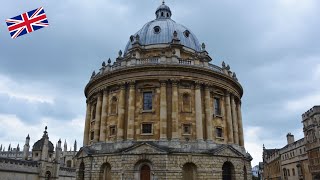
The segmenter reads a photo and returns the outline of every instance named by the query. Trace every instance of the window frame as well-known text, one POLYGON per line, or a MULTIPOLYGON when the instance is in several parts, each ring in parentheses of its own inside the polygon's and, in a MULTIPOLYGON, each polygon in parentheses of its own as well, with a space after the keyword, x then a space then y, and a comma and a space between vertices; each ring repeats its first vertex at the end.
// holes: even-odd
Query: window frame
POLYGON ((182 92, 181 97, 180 95, 181 99, 181 112, 186 113, 192 113, 192 99, 191 92, 182 92), (189 99, 188 98, 189 107, 185 108, 184 98, 186 94, 187 95, 189 99))
POLYGON ((118 114, 118 101, 119 101, 117 96, 116 95, 112 95, 114 96, 111 96, 110 101, 110 106, 108 107, 110 107, 109 111, 109 115, 112 116, 114 116, 118 114), (116 105, 115 103, 116 108, 115 106, 115 112, 113 112, 113 106, 112 108, 113 104, 115 98, 116 100, 116 105))
POLYGON ((109 128, 109 137, 115 137, 117 134, 117 126, 115 125, 110 125, 109 128), (113 129, 114 129, 114 133, 111 133, 113 129))
POLYGON ((153 122, 142 122, 141 124, 141 128, 140 135, 146 135, 147 136, 155 134, 154 133, 154 129, 153 122), (144 130, 143 127, 145 125, 151 125, 151 133, 144 133, 143 130, 144 130))
POLYGON ((222 117, 222 105, 221 101, 222 103, 222 98, 217 96, 214 96, 213 99, 213 111, 214 111, 213 113, 215 117, 222 117), (218 100, 218 112, 217 114, 216 100, 218 100))
POLYGON ((192 124, 190 123, 183 123, 182 126, 182 135, 187 136, 188 136, 192 135, 192 124), (185 131, 185 127, 188 126, 189 126, 189 132, 186 133, 185 131))
POLYGON ((146 91, 142 92, 142 105, 143 107, 142 106, 143 111, 152 111, 153 109, 153 92, 151 91, 146 91), (146 104, 148 102, 145 102, 146 96, 145 98, 145 94, 148 94, 146 93, 150 94, 150 97, 148 98, 151 98, 151 103, 149 101, 148 104, 146 104), (145 104, 147 105, 150 105, 151 104, 151 108, 149 109, 145 109, 145 104))
POLYGON ((215 137, 218 139, 224 139, 224 132, 223 127, 219 126, 215 127, 215 137), (218 131, 216 130, 220 129, 221 131, 221 136, 218 136, 218 131))

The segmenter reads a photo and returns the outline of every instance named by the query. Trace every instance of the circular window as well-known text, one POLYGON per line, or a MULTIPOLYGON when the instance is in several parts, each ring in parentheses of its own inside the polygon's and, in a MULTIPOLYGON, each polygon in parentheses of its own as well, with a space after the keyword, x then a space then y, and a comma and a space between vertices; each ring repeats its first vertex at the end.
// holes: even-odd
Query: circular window
POLYGON ((159 32, 160 34, 161 28, 159 26, 155 26, 154 29, 154 33, 158 34, 159 32))
POLYGON ((190 32, 187 30, 185 31, 184 32, 185 37, 187 37, 187 39, 190 35, 190 32))

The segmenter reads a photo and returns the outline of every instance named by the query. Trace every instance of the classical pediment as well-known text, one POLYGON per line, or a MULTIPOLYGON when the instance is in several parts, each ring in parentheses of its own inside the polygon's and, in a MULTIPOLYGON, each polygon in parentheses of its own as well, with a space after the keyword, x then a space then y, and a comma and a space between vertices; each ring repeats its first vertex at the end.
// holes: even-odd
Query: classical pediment
POLYGON ((123 153, 128 154, 165 154, 168 152, 165 149, 158 147, 154 145, 152 145, 148 143, 140 143, 142 144, 135 145, 123 151, 123 153))
POLYGON ((93 150, 88 147, 82 147, 77 153, 75 157, 79 158, 80 157, 85 157, 89 155, 94 153, 94 150, 93 150))
POLYGON ((213 153, 214 155, 219 156, 237 157, 244 157, 244 155, 240 152, 231 146, 229 145, 221 145, 221 146, 214 150, 213 153))

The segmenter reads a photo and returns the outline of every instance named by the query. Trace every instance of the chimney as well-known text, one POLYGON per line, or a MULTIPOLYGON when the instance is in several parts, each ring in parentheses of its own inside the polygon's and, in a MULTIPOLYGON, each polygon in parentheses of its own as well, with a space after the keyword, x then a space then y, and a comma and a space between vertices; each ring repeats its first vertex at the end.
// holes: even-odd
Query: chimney
POLYGON ((294 143, 295 142, 294 137, 295 136, 290 133, 288 133, 287 136, 287 141, 288 145, 294 143))

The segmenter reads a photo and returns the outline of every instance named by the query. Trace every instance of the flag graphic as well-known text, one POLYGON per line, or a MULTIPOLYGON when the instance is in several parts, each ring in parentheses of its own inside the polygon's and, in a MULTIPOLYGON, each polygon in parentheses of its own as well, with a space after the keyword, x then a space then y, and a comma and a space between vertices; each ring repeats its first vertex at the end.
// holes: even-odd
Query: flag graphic
POLYGON ((40 8, 27 12, 12 18, 6 20, 7 26, 12 38, 16 38, 25 34, 27 34, 39 29, 49 26, 48 21, 45 13, 43 7, 40 7, 40 8))

